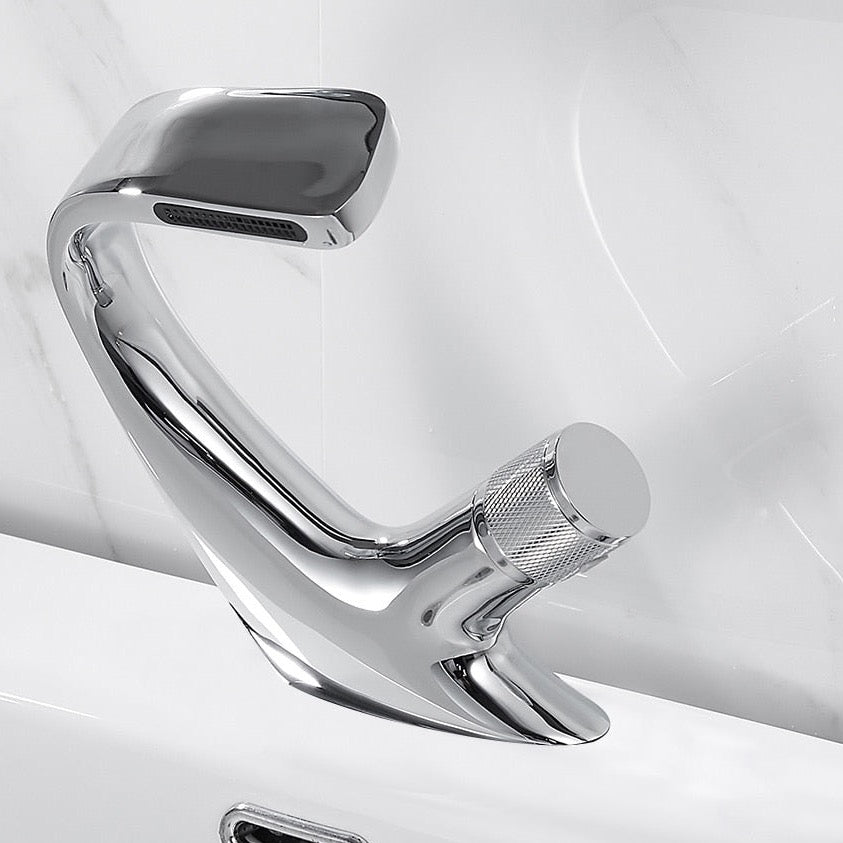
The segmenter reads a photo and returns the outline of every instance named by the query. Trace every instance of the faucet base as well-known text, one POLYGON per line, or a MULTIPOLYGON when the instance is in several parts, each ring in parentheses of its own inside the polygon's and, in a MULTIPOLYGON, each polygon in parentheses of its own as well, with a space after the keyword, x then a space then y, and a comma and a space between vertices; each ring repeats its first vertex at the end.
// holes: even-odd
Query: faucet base
POLYGON ((526 742, 554 745, 573 745, 595 741, 607 733, 610 726, 609 717, 597 704, 577 691, 556 675, 540 671, 526 655, 520 652, 508 636, 501 635, 497 643, 487 651, 449 660, 444 666, 449 675, 465 692, 512 729, 520 734, 526 742))
POLYGON ((448 690, 450 695, 465 695, 465 725, 429 714, 411 713, 406 706, 393 707, 328 678, 299 658, 243 623, 271 664, 294 687, 318 698, 367 714, 467 736, 524 743, 554 745, 574 745, 597 740, 608 732, 611 721, 600 707, 555 675, 541 672, 503 634, 490 650, 446 661, 432 668, 431 675, 439 675, 444 682, 454 684, 448 690), (472 709, 482 709, 483 716, 472 724, 469 718, 472 709))

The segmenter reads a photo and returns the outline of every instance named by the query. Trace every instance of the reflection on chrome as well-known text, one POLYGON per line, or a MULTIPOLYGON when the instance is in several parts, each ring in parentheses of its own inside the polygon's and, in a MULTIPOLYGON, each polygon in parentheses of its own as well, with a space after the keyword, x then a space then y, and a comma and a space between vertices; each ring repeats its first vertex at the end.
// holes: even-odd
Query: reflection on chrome
POLYGON ((234 236, 276 239, 293 246, 334 249, 349 244, 363 233, 378 211, 394 168, 398 140, 389 112, 379 97, 357 91, 204 89, 161 94, 143 101, 126 114, 75 182, 51 219, 48 240, 49 265, 61 306, 100 385, 151 472, 190 526, 198 554, 269 660, 294 686, 319 697, 376 715, 465 734, 522 742, 565 744, 594 740, 609 728, 602 709, 530 661, 507 636, 505 618, 539 590, 592 566, 641 529, 649 513, 649 493, 641 468, 621 441, 597 425, 579 423, 552 435, 493 473, 485 483, 423 521, 397 530, 375 524, 354 511, 302 464, 242 402, 201 352, 171 309, 147 265, 135 230, 138 224, 191 226, 234 236))
POLYGON ((367 843, 364 839, 358 835, 246 803, 241 803, 231 808, 222 818, 219 829, 219 836, 221 843, 259 843, 259 841, 291 841, 308 841, 308 843, 367 843))

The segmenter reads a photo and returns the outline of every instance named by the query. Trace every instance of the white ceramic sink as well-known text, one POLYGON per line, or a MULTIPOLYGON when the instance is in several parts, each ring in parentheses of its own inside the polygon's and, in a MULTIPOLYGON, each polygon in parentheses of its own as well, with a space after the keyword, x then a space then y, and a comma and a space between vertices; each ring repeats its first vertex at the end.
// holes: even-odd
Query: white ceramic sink
POLYGON ((0 801, 5 841, 32 840, 212 843, 222 815, 236 803, 249 802, 360 834, 368 843, 612 841, 838 841, 843 823, 843 747, 835 743, 603 685, 576 682, 611 714, 612 727, 605 739, 577 747, 541 747, 501 743, 434 732, 345 710, 290 689, 264 658, 216 588, 10 537, 0 537, 0 753, 4 770, 0 801))

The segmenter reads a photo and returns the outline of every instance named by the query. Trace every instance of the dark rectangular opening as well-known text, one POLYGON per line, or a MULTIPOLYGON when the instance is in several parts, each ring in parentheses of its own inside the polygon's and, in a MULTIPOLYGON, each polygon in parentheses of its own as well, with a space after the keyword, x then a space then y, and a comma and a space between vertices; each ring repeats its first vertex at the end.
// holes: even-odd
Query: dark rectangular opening
POLYGON ((204 209, 191 206, 167 203, 156 203, 153 209, 156 216, 167 224, 226 232, 237 233, 288 241, 303 242, 307 241, 307 233, 301 225, 289 220, 280 220, 235 213, 204 209))

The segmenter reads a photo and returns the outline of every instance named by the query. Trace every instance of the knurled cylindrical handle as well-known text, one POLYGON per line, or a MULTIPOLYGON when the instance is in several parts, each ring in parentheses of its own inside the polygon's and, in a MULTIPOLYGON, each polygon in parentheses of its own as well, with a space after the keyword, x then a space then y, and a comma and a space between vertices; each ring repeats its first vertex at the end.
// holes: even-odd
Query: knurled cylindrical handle
POLYGON ((537 584, 546 585, 565 579, 590 566, 643 528, 649 514, 650 496, 646 478, 636 458, 622 441, 601 426, 579 422, 543 440, 494 472, 478 495, 487 529, 481 537, 488 548, 537 584))

